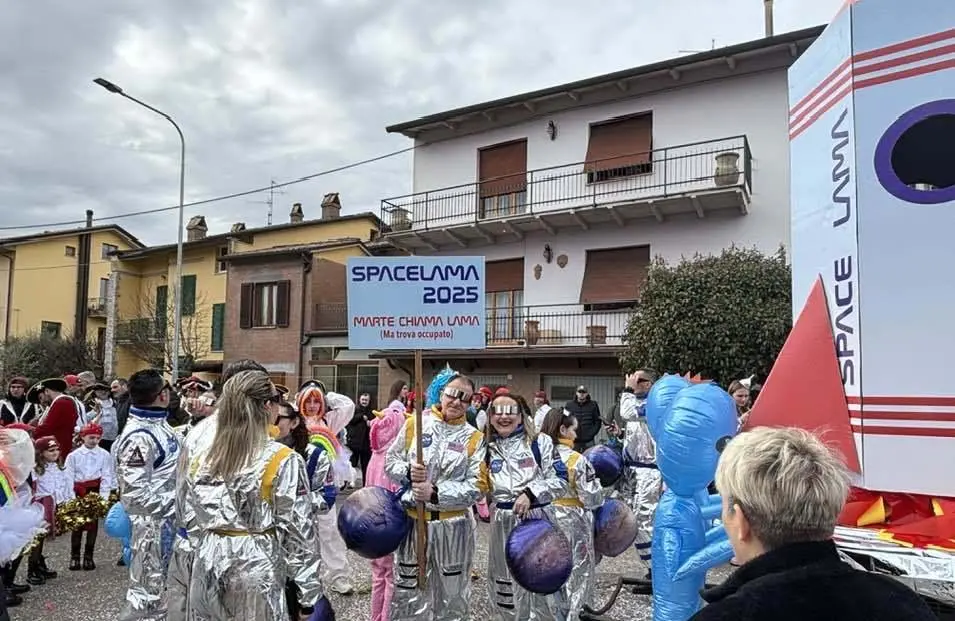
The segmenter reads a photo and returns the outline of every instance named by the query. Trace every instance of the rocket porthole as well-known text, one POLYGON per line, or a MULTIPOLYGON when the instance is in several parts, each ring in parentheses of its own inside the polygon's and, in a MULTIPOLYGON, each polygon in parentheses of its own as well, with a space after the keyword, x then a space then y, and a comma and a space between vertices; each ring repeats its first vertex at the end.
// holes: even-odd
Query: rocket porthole
POLYGON ((888 193, 903 201, 916 204, 937 204, 955 201, 955 100, 940 100, 918 106, 901 115, 886 131, 876 147, 874 165, 878 180, 888 193))

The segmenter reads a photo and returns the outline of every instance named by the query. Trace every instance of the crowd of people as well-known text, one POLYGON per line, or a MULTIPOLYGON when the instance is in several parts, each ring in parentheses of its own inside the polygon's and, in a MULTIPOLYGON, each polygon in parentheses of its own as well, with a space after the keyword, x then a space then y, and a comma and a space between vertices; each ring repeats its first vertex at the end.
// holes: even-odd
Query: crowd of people
MULTIPOLYGON (((381 410, 374 410, 370 393, 351 400, 310 379, 295 394, 273 383, 262 365, 245 359, 228 365, 217 388, 193 376, 171 386, 158 371, 147 369, 106 386, 87 374, 42 380, 28 388, 25 378, 13 378, 0 408, 6 434, 0 431, 0 452, 27 436, 35 457, 29 477, 1 476, 16 481, 15 497, 2 501, 42 505, 49 537, 55 536, 58 508, 94 493, 105 500, 115 490, 131 528, 128 544, 129 586, 121 618, 214 621, 236 618, 269 621, 334 618, 324 589, 351 594, 344 541, 337 527, 336 498, 342 488, 375 485, 397 492, 411 517, 418 502, 425 505, 425 522, 416 522, 394 554, 372 560, 372 616, 373 620, 470 619, 477 519, 489 522, 488 582, 494 619, 577 619, 591 598, 600 557, 595 551, 593 513, 609 496, 625 501, 637 519, 636 558, 650 577, 654 510, 664 488, 643 407, 658 375, 648 368, 628 374, 610 420, 604 420, 584 385, 566 406, 553 408, 542 391, 530 402, 507 387, 478 387, 465 375, 449 371, 433 395, 415 395, 404 381, 395 384, 381 410), (518 523, 532 516, 545 516, 572 542, 572 575, 557 592, 546 596, 528 591, 515 581, 506 542, 518 523), (624 472, 612 486, 604 487, 585 453, 601 434, 619 446, 624 472), (416 528, 427 529, 426 581, 419 584, 416 528), (423 406, 420 429, 412 411, 423 406)), ((831 605, 839 609, 836 618, 929 619, 922 601, 898 583, 854 571, 842 564, 830 539, 850 481, 841 460, 812 435, 794 430, 756 429, 728 442, 715 477, 723 502, 722 520, 741 568, 727 583, 701 595, 710 604, 696 615, 700 619, 830 618, 831 605), (840 589, 866 594, 868 601, 850 603, 840 589), (804 597, 801 590, 826 590, 826 602, 804 597)), ((23 553, 10 560, 3 573, 6 606, 14 606, 28 589, 58 577, 43 556, 43 536, 28 550, 27 586, 15 581, 23 553)), ((93 571, 98 519, 72 530, 70 571, 93 571)), ((730 386, 742 427, 750 407, 750 382, 735 382, 730 386)))

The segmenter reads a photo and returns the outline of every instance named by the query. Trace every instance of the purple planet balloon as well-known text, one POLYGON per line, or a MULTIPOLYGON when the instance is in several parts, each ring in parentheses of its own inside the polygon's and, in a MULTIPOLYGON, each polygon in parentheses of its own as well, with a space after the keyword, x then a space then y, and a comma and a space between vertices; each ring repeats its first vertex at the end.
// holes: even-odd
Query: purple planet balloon
POLYGON ((399 501, 395 493, 380 487, 370 486, 355 491, 341 505, 337 521, 338 529, 348 549, 367 559, 376 559, 390 555, 397 549, 411 528, 411 520, 399 501))
POLYGON ((622 474, 623 468, 623 464, 621 456, 608 446, 604 445, 597 445, 585 451, 584 455, 593 466, 596 474, 603 487, 609 487, 615 484, 622 474))
POLYGON ((316 602, 313 614, 309 617, 309 621, 336 621, 335 613, 330 602, 326 597, 323 597, 316 602))
POLYGON ((594 511, 594 546, 597 553, 605 557, 617 557, 629 549, 634 543, 638 533, 636 516, 627 504, 618 499, 607 499, 602 506, 594 511))
POLYGON ((560 530, 549 521, 544 519, 529 519, 521 522, 512 530, 506 543, 505 554, 507 565, 515 581, 526 590, 536 594, 548 595, 557 592, 569 579, 572 569, 572 549, 569 541, 560 530))

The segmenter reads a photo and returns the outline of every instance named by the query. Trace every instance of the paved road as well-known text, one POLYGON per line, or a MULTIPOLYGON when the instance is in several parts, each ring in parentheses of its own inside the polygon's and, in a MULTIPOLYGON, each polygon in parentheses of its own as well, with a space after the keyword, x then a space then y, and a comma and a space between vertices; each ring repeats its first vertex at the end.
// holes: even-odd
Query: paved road
MULTIPOLYGON (((114 565, 121 551, 116 541, 106 537, 101 532, 97 559, 98 569, 90 572, 67 572, 69 539, 64 536, 48 544, 46 548, 49 566, 61 574, 58 578, 25 594, 25 604, 10 610, 13 621, 114 621, 121 609, 126 587, 126 568, 114 565)), ((351 573, 357 592, 347 597, 331 594, 338 619, 345 620, 369 619, 370 615, 370 573, 367 561, 356 556, 350 556, 351 573)), ((487 526, 480 523, 476 561, 476 565, 481 578, 473 583, 473 619, 489 618, 489 605, 486 580, 487 542, 487 526)), ((650 618, 649 597, 624 593, 606 617, 613 620, 644 621, 650 618)), ((617 559, 607 559, 600 566, 600 587, 596 599, 603 602, 610 593, 612 585, 620 574, 634 574, 634 559, 632 551, 617 559)), ((24 562, 19 579, 24 581, 26 568, 24 562)), ((726 569, 717 570, 719 577, 725 577, 726 569)))

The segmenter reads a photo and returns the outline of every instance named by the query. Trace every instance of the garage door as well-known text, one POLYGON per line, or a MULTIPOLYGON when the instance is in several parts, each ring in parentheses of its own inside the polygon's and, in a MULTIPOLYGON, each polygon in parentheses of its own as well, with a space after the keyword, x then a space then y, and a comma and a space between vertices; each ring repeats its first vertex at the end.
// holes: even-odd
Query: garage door
POLYGON ((542 382, 552 406, 562 406, 568 401, 575 398, 576 388, 580 385, 586 386, 590 393, 592 399, 596 401, 603 416, 609 415, 614 405, 614 399, 619 388, 623 383, 623 378, 616 376, 549 375, 542 375, 542 382))

